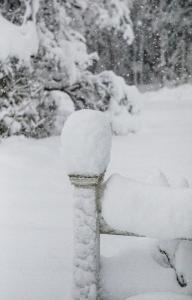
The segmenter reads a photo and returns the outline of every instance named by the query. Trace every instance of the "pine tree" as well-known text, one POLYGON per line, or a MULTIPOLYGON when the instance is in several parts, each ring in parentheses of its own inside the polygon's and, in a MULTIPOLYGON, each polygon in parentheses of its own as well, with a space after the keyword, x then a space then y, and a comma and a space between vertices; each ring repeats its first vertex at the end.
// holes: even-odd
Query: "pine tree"
POLYGON ((191 75, 191 62, 189 53, 192 41, 191 37, 192 15, 192 4, 191 0, 183 1, 171 0, 137 0, 133 2, 132 17, 135 35, 135 39, 132 46, 134 50, 133 63, 133 67, 135 75, 135 84, 138 85, 143 84, 156 83, 160 85, 175 84, 183 83, 190 79, 191 75))

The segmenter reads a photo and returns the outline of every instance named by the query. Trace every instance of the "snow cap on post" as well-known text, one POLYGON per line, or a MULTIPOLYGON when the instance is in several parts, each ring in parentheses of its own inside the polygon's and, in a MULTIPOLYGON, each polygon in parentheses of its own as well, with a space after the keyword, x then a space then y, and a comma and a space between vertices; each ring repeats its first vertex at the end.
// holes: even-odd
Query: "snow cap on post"
POLYGON ((110 158, 111 144, 112 136, 110 124, 106 116, 102 112, 86 109, 75 112, 71 115, 67 120, 64 126, 61 138, 62 142, 62 151, 64 159, 66 171, 67 171, 68 175, 90 176, 98 176, 102 174, 106 169, 108 165, 110 158))

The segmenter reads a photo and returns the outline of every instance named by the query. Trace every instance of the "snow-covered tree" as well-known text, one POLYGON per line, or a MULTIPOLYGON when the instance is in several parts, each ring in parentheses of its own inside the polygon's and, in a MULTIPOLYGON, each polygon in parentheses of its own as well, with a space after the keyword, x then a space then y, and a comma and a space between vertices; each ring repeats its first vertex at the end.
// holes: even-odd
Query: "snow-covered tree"
POLYGON ((93 17, 87 20, 87 23, 85 35, 87 39, 88 47, 89 51, 96 51, 100 58, 98 62, 94 66, 93 70, 96 72, 104 71, 105 69, 112 70, 119 75, 126 77, 128 72, 125 64, 125 60, 127 50, 129 46, 134 40, 134 36, 132 28, 132 22, 130 16, 130 10, 126 0, 120 1, 114 0, 112 1, 101 1, 100 12, 100 16, 98 19, 98 12, 95 8, 96 4, 90 5, 89 9, 90 13, 93 17))
MULTIPOLYGON (((110 100, 113 96, 103 79, 102 74, 93 74, 90 68, 98 59, 98 54, 94 52, 88 53, 86 42, 86 38, 94 39, 90 32, 100 31, 114 32, 122 35, 126 43, 131 43, 133 37, 129 15, 129 11, 123 0, 99 1, 95 3, 88 0, 82 1, 61 1, 31 0, 11 1, 3 0, 1 4, 0 21, 3 25, 0 30, 8 32, 7 37, 4 33, 0 38, 4 51, 0 53, 1 69, 1 79, 5 86, 1 89, 10 91, 2 94, 2 105, 4 112, 1 116, 0 121, 2 134, 7 135, 24 133, 23 134, 39 137, 61 132, 56 121, 61 106, 58 102, 66 97, 55 97, 54 91, 62 92, 71 97, 76 109, 88 107, 105 111, 110 107, 110 100), (10 90, 14 90, 17 95, 19 87, 16 78, 21 77, 25 78, 26 83, 20 83, 24 92, 20 93, 20 100, 16 102, 10 90), (24 115, 27 108, 27 118, 19 115, 22 110, 24 115), (8 114, 9 122, 5 122, 4 115, 8 114), (17 119, 18 125, 11 129, 15 120, 17 119), (34 92, 30 91, 34 86, 34 92)), ((62 122, 59 123, 62 128, 62 122)))
POLYGON ((171 0, 135 0, 133 3, 132 11, 133 29, 134 27, 135 39, 130 49, 132 56, 131 67, 135 84, 139 85, 153 83, 164 85, 169 84, 171 82, 175 84, 184 82, 190 80, 192 65, 191 66, 190 52, 192 41, 191 29, 192 25, 192 9, 190 0, 185 1, 171 0))

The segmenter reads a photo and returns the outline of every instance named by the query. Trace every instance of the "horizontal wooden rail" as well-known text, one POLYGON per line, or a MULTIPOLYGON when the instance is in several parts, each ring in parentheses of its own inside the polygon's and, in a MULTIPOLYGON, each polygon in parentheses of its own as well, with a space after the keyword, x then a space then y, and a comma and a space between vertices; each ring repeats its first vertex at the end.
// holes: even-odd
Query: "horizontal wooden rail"
POLYGON ((103 217, 101 215, 99 219, 100 227, 100 234, 113 235, 117 235, 133 237, 146 237, 144 236, 130 232, 126 231, 123 231, 111 228, 105 221, 103 217))

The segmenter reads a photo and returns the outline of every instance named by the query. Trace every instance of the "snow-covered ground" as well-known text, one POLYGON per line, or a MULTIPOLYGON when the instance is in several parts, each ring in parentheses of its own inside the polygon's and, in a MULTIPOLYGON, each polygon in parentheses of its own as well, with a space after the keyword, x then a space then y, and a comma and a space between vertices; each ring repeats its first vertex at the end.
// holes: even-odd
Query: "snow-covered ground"
MULTIPOLYGON (((72 225, 73 221, 72 190, 65 172, 60 153, 60 138, 51 138, 43 140, 34 140, 21 137, 14 137, 0 143, 0 299, 7 300, 71 300, 72 256, 72 242, 73 236, 72 225)), ((192 91, 188 85, 173 92, 168 90, 157 93, 146 94, 141 118, 142 129, 139 133, 126 136, 113 138, 112 156, 110 166, 106 176, 116 172, 137 180, 147 182, 155 181, 160 171, 166 175, 169 182, 173 187, 182 186, 185 177, 192 187, 192 103, 191 99, 192 91)), ((156 242, 155 240, 134 239, 123 237, 102 236, 101 250, 104 257, 102 261, 102 275, 108 299, 121 300, 141 292, 154 292, 167 291, 192 295, 192 282, 188 287, 182 288, 177 283, 174 270, 163 268, 155 262, 151 253, 156 242)), ((160 297, 152 296, 144 299, 164 299, 160 297)), ((175 300, 180 298, 170 296, 165 299, 175 300)))

